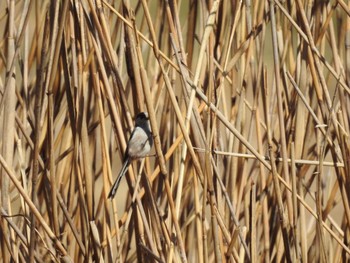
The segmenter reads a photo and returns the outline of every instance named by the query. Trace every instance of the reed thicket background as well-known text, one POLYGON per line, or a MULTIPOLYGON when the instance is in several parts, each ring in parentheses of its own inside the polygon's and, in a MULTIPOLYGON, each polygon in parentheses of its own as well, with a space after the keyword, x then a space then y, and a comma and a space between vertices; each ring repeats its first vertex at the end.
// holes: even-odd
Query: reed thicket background
POLYGON ((0 2, 0 23, 1 221, 1 262, 282 262, 336 262, 349 260, 350 192, 350 146, 349 141, 350 99, 350 5, 341 0, 321 1, 212 1, 115 1, 105 0, 59 1, 9 0, 0 2), (134 163, 113 200, 107 199, 107 194, 120 168, 127 140, 133 127, 133 118, 139 111, 148 111, 155 141, 151 154, 144 161, 134 163))

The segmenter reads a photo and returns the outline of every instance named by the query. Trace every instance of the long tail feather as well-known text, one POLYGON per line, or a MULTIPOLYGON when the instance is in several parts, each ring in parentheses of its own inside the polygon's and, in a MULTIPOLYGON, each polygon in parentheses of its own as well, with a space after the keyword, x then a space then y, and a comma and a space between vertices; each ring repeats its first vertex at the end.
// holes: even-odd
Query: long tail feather
POLYGON ((121 180, 124 176, 126 172, 128 169, 130 162, 129 158, 127 158, 124 163, 122 168, 110 191, 108 195, 108 198, 113 199, 116 193, 119 186, 121 180))

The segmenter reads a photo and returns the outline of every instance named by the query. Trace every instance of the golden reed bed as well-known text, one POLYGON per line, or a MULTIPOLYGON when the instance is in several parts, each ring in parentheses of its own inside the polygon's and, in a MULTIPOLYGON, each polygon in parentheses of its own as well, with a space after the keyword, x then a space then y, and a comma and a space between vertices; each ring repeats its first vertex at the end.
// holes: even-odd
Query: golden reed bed
POLYGON ((343 0, 323 1, 250 1, 109 1, 105 0, 57 1, 39 1, 9 0, 0 2, 0 178, 1 185, 0 262, 317 262, 345 262, 349 260, 350 192, 350 146, 349 141, 350 99, 350 5, 343 0), (125 148, 137 113, 148 111, 155 145, 144 162, 134 162, 122 182, 113 200, 106 197, 121 167, 125 148))

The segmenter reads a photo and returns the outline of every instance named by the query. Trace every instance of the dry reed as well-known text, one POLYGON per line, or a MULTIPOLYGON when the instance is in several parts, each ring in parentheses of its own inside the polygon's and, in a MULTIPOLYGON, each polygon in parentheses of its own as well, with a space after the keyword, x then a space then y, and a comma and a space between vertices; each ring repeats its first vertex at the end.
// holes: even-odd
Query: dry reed
POLYGON ((1 236, 0 261, 5 262, 250 262, 336 262, 349 260, 350 192, 350 144, 349 140, 350 102, 350 5, 341 0, 327 1, 193 1, 110 1, 106 0, 50 1, 0 1, 0 110, 1 236), (120 168, 127 140, 133 127, 133 118, 139 111, 148 111, 155 143, 151 156, 133 164, 114 199, 107 199, 107 194, 120 168))

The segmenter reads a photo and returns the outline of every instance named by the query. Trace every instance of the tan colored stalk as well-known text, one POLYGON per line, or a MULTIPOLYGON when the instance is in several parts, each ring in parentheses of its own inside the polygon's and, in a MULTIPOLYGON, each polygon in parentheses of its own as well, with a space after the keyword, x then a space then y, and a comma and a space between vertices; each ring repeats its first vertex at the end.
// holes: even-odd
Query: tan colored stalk
POLYGON ((250 223, 251 249, 250 247, 251 255, 251 262, 257 262, 257 229, 256 225, 257 221, 257 215, 256 206, 257 208, 256 199, 256 185, 253 181, 252 183, 252 188, 250 194, 250 210, 251 212, 250 223))
POLYGON ((298 228, 298 213, 297 192, 297 183, 296 172, 295 153, 295 146, 293 142, 292 142, 290 147, 291 151, 291 166, 292 186, 292 191, 293 211, 293 224, 291 225, 294 237, 293 246, 294 244, 293 258, 293 262, 298 262, 300 261, 299 254, 300 256, 299 247, 299 234, 297 230, 298 228))
MULTIPOLYGON (((15 141, 14 139, 15 129, 15 118, 16 96, 15 92, 16 86, 16 71, 10 68, 11 63, 8 63, 6 67, 6 78, 7 86, 3 93, 2 102, 4 106, 4 110, 0 109, 2 116, 2 148, 1 152, 6 162, 12 167, 13 163, 14 150, 13 146, 15 141)), ((15 61, 15 1, 13 0, 8 2, 9 6, 8 7, 7 47, 6 58, 8 62, 15 61)), ((4 209, 6 213, 12 214, 9 199, 10 181, 6 174, 5 170, 1 168, 1 205, 4 209)), ((1 219, 2 223, 2 233, 4 238, 1 243, 1 247, 3 252, 3 261, 10 261, 10 253, 13 249, 10 243, 10 236, 8 236, 9 230, 7 223, 5 219, 1 219)))
MULTIPOLYGON (((271 163, 272 169, 273 183, 278 205, 279 220, 280 220, 282 234, 284 246, 284 250, 286 257, 286 261, 288 262, 292 262, 291 254, 290 253, 289 238, 288 236, 289 228, 287 216, 284 210, 284 209, 281 190, 279 184, 278 176, 275 164, 275 159, 274 154, 271 148, 269 149, 270 153, 271 163)), ((270 144, 272 148, 272 142, 270 137, 270 144)))
MULTIPOLYGON (((287 149, 287 143, 285 126, 283 106, 282 105, 282 86, 280 72, 280 62, 279 64, 280 56, 278 50, 277 29, 276 18, 275 14, 273 1, 271 0, 270 3, 270 13, 272 36, 273 53, 274 65, 274 82, 276 86, 277 102, 278 116, 278 120, 280 135, 279 133, 280 138, 282 159, 283 169, 283 177, 287 183, 290 183, 290 180, 288 164, 286 160, 288 156, 287 149)), ((290 223, 293 219, 291 194, 287 192, 287 206, 289 219, 290 223)), ((291 258, 287 258, 287 260, 291 260, 291 258)), ((286 244, 285 245, 285 249, 287 249, 286 244)))

